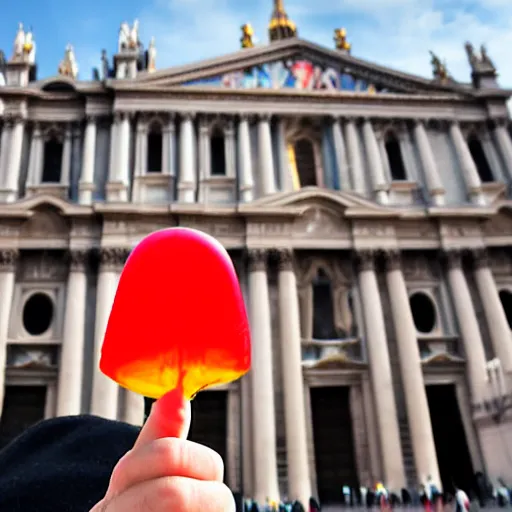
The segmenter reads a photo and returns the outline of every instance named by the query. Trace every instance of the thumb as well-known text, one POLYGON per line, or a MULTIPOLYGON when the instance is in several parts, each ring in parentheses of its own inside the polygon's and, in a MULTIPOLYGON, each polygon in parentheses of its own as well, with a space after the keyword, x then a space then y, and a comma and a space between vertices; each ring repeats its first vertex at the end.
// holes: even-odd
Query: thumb
POLYGON ((154 403, 149 416, 138 437, 135 443, 134 448, 138 447, 160 438, 171 437, 186 439, 189 431, 191 419, 191 412, 190 401, 184 398, 182 389, 178 388, 169 392, 154 403))

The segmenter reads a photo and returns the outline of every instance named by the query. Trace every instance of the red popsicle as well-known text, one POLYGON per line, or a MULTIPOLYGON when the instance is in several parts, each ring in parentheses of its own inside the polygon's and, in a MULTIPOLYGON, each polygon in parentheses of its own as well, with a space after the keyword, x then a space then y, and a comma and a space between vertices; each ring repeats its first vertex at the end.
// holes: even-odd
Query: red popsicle
POLYGON ((235 270, 227 252, 217 240, 199 231, 185 228, 171 228, 154 232, 140 242, 132 252, 122 272, 105 334, 100 361, 100 370, 122 386, 144 396, 157 399, 173 389, 181 388, 185 398, 190 399, 199 391, 213 385, 231 382, 246 373, 250 366, 250 332, 244 303, 235 270))

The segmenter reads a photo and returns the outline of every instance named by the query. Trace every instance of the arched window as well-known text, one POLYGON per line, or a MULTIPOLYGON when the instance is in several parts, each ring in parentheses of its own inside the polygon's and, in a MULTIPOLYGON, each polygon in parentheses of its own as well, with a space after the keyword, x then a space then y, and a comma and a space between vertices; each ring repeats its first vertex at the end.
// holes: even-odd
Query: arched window
POLYGON ((313 338, 319 340, 324 340, 337 339, 338 335, 336 331, 334 315, 334 306, 332 284, 329 278, 323 269, 320 269, 312 283, 313 289, 313 338))
POLYGON ((315 153, 313 144, 309 139, 301 138, 294 142, 293 148, 294 147, 296 166, 301 187, 314 186, 318 186, 316 172, 315 153))
POLYGON ((163 138, 161 125, 158 123, 154 123, 150 125, 147 138, 147 173, 161 173, 163 169, 162 155, 163 145, 163 138))
POLYGON ((493 182, 494 178, 488 161, 484 151, 481 143, 477 136, 471 135, 468 139, 468 146, 472 157, 477 168, 478 173, 480 178, 482 182, 493 182))
POLYGON ((388 160, 392 180, 395 181, 406 180, 407 178, 406 173, 399 141, 393 133, 388 133, 385 139, 385 148, 388 160))
POLYGON ((58 139, 56 135, 52 134, 49 139, 44 142, 43 163, 42 183, 60 183, 63 153, 63 143, 58 139))
POLYGON ((225 142, 224 135, 219 129, 215 129, 211 135, 210 140, 211 169, 211 176, 226 176, 226 165, 225 142))

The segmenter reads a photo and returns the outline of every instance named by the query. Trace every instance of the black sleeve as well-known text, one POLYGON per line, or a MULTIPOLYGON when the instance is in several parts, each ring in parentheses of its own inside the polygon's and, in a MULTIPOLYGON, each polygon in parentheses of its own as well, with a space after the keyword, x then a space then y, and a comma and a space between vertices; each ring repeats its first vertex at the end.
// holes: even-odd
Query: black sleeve
POLYGON ((0 512, 88 512, 104 495, 107 489, 111 473, 118 460, 133 446, 140 429, 120 422, 106 420, 92 416, 74 416, 53 419, 42 422, 30 428, 0 452, 0 512))

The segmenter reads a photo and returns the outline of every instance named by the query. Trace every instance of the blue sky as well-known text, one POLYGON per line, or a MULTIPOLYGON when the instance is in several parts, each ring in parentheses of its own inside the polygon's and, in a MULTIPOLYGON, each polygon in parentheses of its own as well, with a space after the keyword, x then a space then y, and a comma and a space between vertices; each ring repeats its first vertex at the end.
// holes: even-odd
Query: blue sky
MULTIPOLYGON (((155 36, 158 54, 157 67, 161 68, 225 54, 238 49, 241 23, 252 22, 260 45, 267 42, 267 23, 272 7, 272 0, 110 0, 88 0, 84 2, 72 2, 68 0, 26 0, 9 2, 9 7, 3 9, 0 19, 0 46, 9 58, 18 22, 34 27, 40 78, 55 74, 67 43, 73 44, 82 79, 90 79, 92 66, 99 66, 101 48, 106 48, 110 54, 115 51, 119 26, 122 21, 140 20, 142 41, 147 45, 151 36, 155 36)), ((333 28, 345 26, 356 56, 405 71, 429 77, 431 73, 429 49, 447 61, 449 72, 458 80, 469 81, 469 70, 463 44, 468 39, 477 47, 484 42, 500 73, 500 85, 512 88, 512 0, 314 0, 285 0, 285 6, 291 18, 297 23, 300 36, 332 48, 333 28)))

